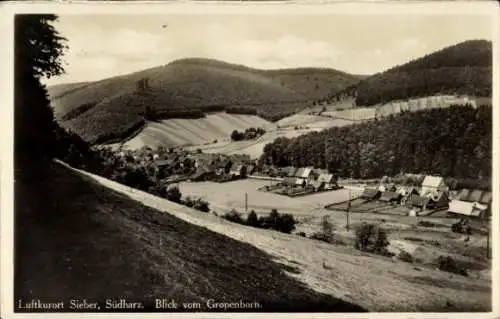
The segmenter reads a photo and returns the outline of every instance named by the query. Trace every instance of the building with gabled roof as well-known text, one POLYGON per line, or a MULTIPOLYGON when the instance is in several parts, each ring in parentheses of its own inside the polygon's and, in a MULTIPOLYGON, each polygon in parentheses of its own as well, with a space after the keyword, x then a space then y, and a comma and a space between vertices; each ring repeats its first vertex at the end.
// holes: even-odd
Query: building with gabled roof
POLYGON ((423 210, 425 210, 430 200, 430 198, 429 197, 421 196, 416 194, 412 194, 409 199, 408 202, 409 205, 420 208, 423 210))
POLYGON ((488 205, 491 203, 492 199, 492 192, 475 189, 461 189, 455 197, 455 199, 468 202, 477 202, 483 204, 488 205))
POLYGON ((430 192, 434 192, 438 191, 438 192, 447 190, 447 188, 443 178, 439 176, 435 176, 427 175, 424 179, 422 183, 421 188, 420 195, 423 196, 430 192))
POLYGON ((469 202, 458 200, 452 200, 449 205, 448 213, 452 214, 476 218, 485 218, 488 213, 488 206, 480 203, 474 202, 469 202))
POLYGON ((302 186, 304 186, 304 180, 296 177, 292 177, 286 176, 288 177, 284 177, 282 184, 289 187, 302 186))
POLYGON ((337 178, 334 174, 322 173, 321 173, 316 180, 312 183, 315 189, 322 189, 320 188, 326 189, 330 189, 337 186, 337 178))
POLYGON ((298 169, 295 174, 295 177, 304 179, 308 179, 309 177, 312 173, 312 168, 308 167, 302 167, 298 169))
POLYGON ((399 193, 394 191, 384 191, 386 192, 382 192, 380 197, 380 201, 391 202, 399 202, 402 197, 403 196, 399 193))
POLYGON ((367 188, 364 188, 363 192, 360 197, 363 199, 368 200, 374 200, 380 197, 381 193, 378 189, 371 188, 365 187, 367 188))

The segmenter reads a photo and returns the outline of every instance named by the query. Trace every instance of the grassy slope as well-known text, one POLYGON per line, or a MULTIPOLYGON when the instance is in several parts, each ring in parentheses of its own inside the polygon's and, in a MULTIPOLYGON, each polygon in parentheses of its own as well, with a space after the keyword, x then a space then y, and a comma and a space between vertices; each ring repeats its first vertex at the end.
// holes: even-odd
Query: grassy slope
POLYGON ((125 298, 130 301, 154 302, 155 297, 174 298, 177 302, 206 301, 209 297, 221 301, 260 301, 265 307, 260 310, 303 311, 361 311, 362 309, 329 296, 315 292, 285 274, 282 267, 271 261, 271 257, 254 247, 181 220, 171 215, 140 204, 126 196, 99 185, 90 178, 81 176, 58 164, 54 164, 36 181, 17 178, 15 186, 16 197, 15 300, 36 298, 49 299, 86 298, 96 300, 107 298, 125 298))
POLYGON ((169 119, 158 122, 150 122, 146 126, 140 133, 125 144, 128 148, 133 149, 139 148, 145 145, 152 146, 165 145, 163 146, 182 145, 197 145, 207 143, 211 143, 215 140, 229 139, 232 131, 237 130, 241 131, 251 127, 261 127, 267 130, 275 129, 275 125, 255 115, 247 115, 220 113, 207 115, 204 119, 169 119))
POLYGON ((170 212, 179 218, 254 246, 273 256, 275 260, 291 268, 295 278, 307 284, 315 290, 358 304, 371 311, 423 312, 428 311, 436 312, 447 311, 491 311, 491 280, 476 278, 468 278, 439 271, 432 267, 418 267, 402 262, 394 262, 389 258, 359 252, 350 247, 328 244, 297 236, 243 226, 231 223, 211 214, 204 214, 143 192, 137 191, 130 192, 130 188, 92 174, 84 173, 101 183, 121 193, 126 194, 148 206, 170 212))
POLYGON ((337 91, 358 82, 360 77, 335 70, 311 68, 264 71, 207 59, 182 59, 166 65, 126 75, 80 85, 71 84, 52 87, 48 89, 57 118, 64 121, 64 125, 91 141, 105 134, 121 132, 133 126, 141 120, 145 105, 153 107, 159 111, 169 109, 204 108, 215 105, 232 106, 242 105, 256 107, 262 116, 271 116, 293 112, 306 106, 310 102, 324 97, 331 91, 337 91), (136 92, 136 82, 144 77, 149 79, 150 91, 141 95, 136 92))

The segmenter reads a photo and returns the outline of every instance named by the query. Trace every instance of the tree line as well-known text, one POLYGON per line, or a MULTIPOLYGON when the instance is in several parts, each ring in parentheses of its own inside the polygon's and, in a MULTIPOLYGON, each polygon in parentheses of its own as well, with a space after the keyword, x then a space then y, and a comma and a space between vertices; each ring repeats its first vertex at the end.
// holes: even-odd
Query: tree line
POLYGON ((312 166, 326 169, 343 177, 362 178, 377 178, 385 175, 392 176, 402 173, 410 173, 435 174, 448 177, 480 179, 491 177, 492 135, 492 106, 481 106, 476 109, 469 106, 454 105, 448 108, 426 110, 415 112, 406 112, 383 119, 342 127, 335 127, 319 132, 314 132, 291 139, 280 138, 265 146, 260 163, 281 166, 312 166))

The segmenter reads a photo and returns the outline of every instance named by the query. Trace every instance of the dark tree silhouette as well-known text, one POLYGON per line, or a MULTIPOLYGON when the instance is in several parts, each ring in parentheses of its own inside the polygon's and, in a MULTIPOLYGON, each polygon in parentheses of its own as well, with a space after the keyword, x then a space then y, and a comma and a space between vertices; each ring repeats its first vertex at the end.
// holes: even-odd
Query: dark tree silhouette
POLYGON ((47 95, 45 87, 41 82, 41 78, 49 78, 64 73, 61 58, 66 47, 64 38, 60 36, 51 24, 58 19, 55 15, 16 15, 15 20, 15 44, 14 51, 15 55, 14 70, 15 74, 14 111, 15 116, 14 130, 15 136, 14 141, 15 159, 17 164, 27 161, 31 164, 52 158, 56 153, 56 136, 57 125, 47 95))

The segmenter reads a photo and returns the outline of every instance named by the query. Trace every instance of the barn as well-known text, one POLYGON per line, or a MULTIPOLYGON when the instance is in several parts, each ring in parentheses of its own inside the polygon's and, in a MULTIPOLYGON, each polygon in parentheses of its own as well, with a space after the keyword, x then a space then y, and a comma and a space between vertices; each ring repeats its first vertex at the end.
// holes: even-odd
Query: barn
POLYGON ((366 187, 360 197, 363 199, 368 200, 374 200, 379 198, 381 194, 381 193, 378 189, 370 188, 366 187))

